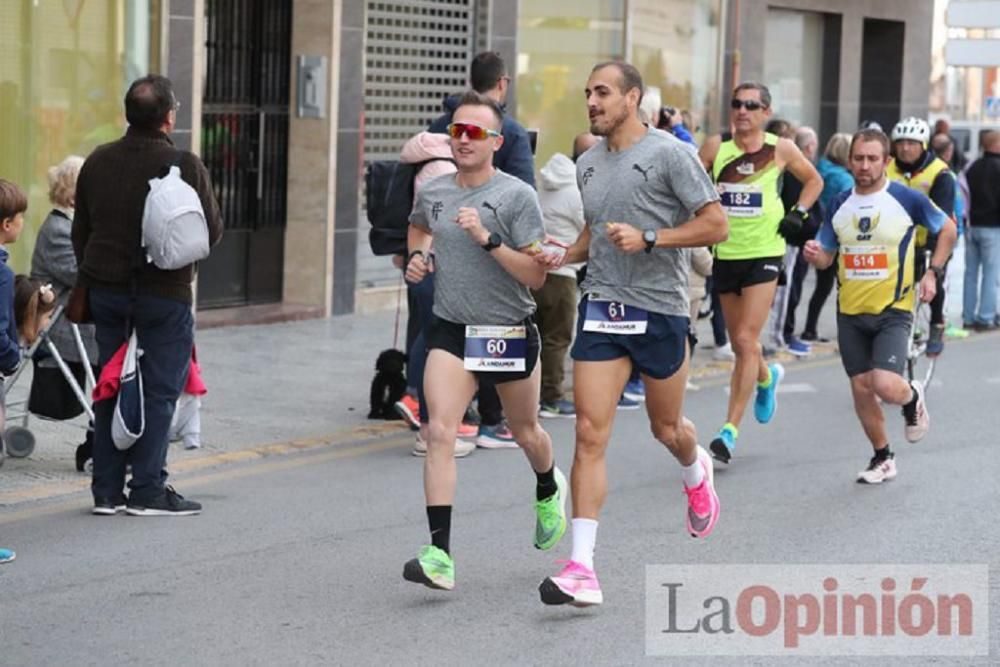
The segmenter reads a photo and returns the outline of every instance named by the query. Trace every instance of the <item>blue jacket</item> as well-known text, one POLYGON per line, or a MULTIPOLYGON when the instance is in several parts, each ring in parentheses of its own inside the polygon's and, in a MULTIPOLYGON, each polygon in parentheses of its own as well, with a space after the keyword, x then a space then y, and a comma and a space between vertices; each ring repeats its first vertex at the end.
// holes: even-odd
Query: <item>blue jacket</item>
POLYGON ((16 368, 21 359, 18 333, 14 308, 14 273, 7 263, 9 255, 5 248, 0 245, 0 371, 8 372, 16 368))
POLYGON ((825 183, 819 199, 825 218, 831 210, 834 199, 841 193, 852 188, 855 180, 846 168, 836 164, 822 156, 817 163, 817 170, 825 183))
MULTIPOLYGON (((493 163, 495 167, 535 187, 534 160, 527 131, 509 115, 505 113, 501 129, 504 139, 502 146, 494 155, 493 163)), ((428 130, 434 133, 445 134, 460 99, 460 95, 452 95, 443 101, 444 114, 431 123, 428 130)))

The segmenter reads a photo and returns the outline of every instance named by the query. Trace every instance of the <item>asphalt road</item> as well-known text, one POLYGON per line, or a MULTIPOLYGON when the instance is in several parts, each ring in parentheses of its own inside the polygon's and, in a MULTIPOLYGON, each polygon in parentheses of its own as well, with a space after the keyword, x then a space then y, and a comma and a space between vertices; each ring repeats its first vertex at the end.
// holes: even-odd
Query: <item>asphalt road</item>
MULTIPOLYGON (((897 410, 888 415, 899 472, 897 480, 873 488, 853 482, 870 453, 851 406, 846 379, 838 363, 792 364, 772 425, 744 424, 734 464, 715 473, 723 515, 709 540, 692 540, 683 530, 684 501, 676 465, 650 437, 643 412, 620 413, 609 455, 610 492, 598 536, 597 567, 605 597, 604 606, 582 610, 541 606, 535 588, 569 553, 569 536, 551 553, 531 548, 533 475, 518 451, 478 452, 459 463, 459 488, 452 540, 458 583, 453 593, 433 591, 402 581, 402 566, 426 540, 420 460, 410 457, 408 436, 350 445, 191 474, 174 480, 179 491, 206 504, 203 516, 191 518, 93 517, 85 494, 51 504, 24 504, 0 510, 0 544, 18 549, 18 560, 0 567, 0 665, 210 664, 630 664, 681 659, 645 656, 645 566, 653 564, 804 564, 983 563, 1000 566, 998 415, 1000 391, 1000 334, 950 343, 930 395, 931 432, 920 445, 905 444, 897 410)), ((998 583, 992 580, 990 658, 791 658, 797 664, 995 664, 1000 657, 998 583)), ((718 380, 689 395, 686 409, 706 443, 724 416, 726 391, 718 380)), ((556 441, 558 462, 568 471, 572 454, 572 421, 546 421, 556 441)), ((774 658, 683 658, 685 664, 773 664, 774 658)))

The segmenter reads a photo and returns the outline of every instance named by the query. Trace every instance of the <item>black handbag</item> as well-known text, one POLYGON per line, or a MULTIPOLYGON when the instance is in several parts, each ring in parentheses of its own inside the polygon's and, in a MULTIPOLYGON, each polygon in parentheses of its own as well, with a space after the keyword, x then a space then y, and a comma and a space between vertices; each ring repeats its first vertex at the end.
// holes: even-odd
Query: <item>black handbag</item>
MULTIPOLYGON (((84 412, 84 408, 80 403, 71 387, 53 358, 48 357, 40 360, 33 360, 33 375, 28 402, 28 411, 36 416, 61 421, 75 418, 84 412)), ((80 387, 85 387, 85 370, 81 362, 66 362, 80 387)))

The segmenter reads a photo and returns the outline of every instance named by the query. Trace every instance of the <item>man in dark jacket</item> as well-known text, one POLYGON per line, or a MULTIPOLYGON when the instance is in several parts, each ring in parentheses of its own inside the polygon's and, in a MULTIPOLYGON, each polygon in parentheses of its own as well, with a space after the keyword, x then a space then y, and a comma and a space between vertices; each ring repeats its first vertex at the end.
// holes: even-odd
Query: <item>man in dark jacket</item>
MULTIPOLYGON (((494 155, 493 163, 495 167, 535 187, 534 160, 528 132, 505 111, 501 130, 504 140, 503 145, 494 155)), ((499 55, 493 52, 486 52, 476 55, 471 64, 469 80, 471 88, 497 101, 500 106, 504 107, 511 80, 504 62, 499 55)), ((429 131, 437 133, 446 133, 461 95, 454 95, 443 100, 444 113, 429 125, 429 131)))
MULTIPOLYGON (((494 153, 493 166, 535 187, 534 159, 527 131, 505 111, 501 128, 504 140, 502 146, 494 153)), ((469 82, 472 89, 494 99, 503 109, 511 81, 504 60, 495 52, 484 52, 475 56, 470 65, 469 82)), ((476 440, 478 446, 486 448, 513 448, 518 446, 504 421, 500 402, 494 387, 486 386, 479 391, 478 402, 481 421, 476 440)), ((454 95, 444 99, 444 114, 431 123, 428 131, 445 134, 461 96, 454 95)), ((419 301, 417 308, 430 308, 432 303, 433 281, 426 279, 413 288, 419 301)), ((420 402, 421 421, 427 420, 426 409, 420 402)))
POLYGON ((990 131, 982 137, 983 156, 974 162, 966 172, 970 195, 969 226, 966 241, 966 265, 964 281, 963 318, 965 327, 982 331, 996 329, 1000 324, 997 308, 998 281, 1000 281, 1000 131, 990 131))
POLYGON ((113 515, 120 511, 139 516, 198 514, 202 505, 185 499, 164 483, 168 433, 176 402, 187 378, 193 343, 192 284, 195 274, 194 264, 167 272, 146 261, 141 245, 142 220, 150 179, 164 177, 173 163, 180 166, 181 178, 198 192, 208 226, 210 243, 214 245, 222 236, 222 222, 206 169, 196 155, 176 149, 168 136, 175 126, 177 103, 169 79, 151 74, 132 83, 125 97, 125 110, 129 128, 120 140, 98 147, 85 162, 78 177, 72 241, 78 264, 78 285, 86 287, 96 332, 101 367, 126 341, 133 327, 143 353, 139 363, 144 389, 145 431, 129 450, 119 451, 112 442, 111 425, 115 400, 105 400, 95 404, 94 466, 92 488, 95 514, 113 515), (132 466, 129 498, 124 497, 126 463, 132 466))

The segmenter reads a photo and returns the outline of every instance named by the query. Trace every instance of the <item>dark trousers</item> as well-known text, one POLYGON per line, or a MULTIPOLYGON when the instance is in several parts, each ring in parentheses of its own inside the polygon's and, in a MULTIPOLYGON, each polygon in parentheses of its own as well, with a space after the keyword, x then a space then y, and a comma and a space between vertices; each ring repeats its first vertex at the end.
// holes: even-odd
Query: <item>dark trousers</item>
POLYGON ((724 346, 728 341, 728 337, 719 294, 715 287, 714 282, 711 276, 707 279, 707 290, 711 297, 711 306, 712 310, 711 321, 714 343, 716 347, 724 346))
POLYGON ((423 383, 427 354, 426 340, 433 318, 434 274, 430 273, 420 282, 415 284, 407 283, 408 297, 408 303, 410 308, 409 319, 416 322, 418 331, 408 352, 407 375, 407 383, 410 388, 416 390, 416 395, 419 401, 419 414, 421 423, 427 423, 429 419, 423 393, 423 383))
POLYGON ((809 264, 803 257, 803 253, 799 252, 792 272, 791 281, 788 287, 789 294, 786 313, 786 317, 783 330, 783 334, 786 344, 791 342, 794 335, 795 323, 795 311, 801 299, 803 283, 808 272, 809 264))
POLYGON ((136 330, 142 354, 138 362, 143 384, 145 416, 145 429, 142 436, 126 451, 116 449, 111 437, 111 422, 116 400, 110 399, 95 403, 95 427, 92 492, 95 498, 117 499, 124 491, 126 464, 131 464, 130 499, 136 502, 147 502, 162 495, 167 475, 165 469, 169 429, 176 403, 187 377, 193 347, 193 320, 190 303, 149 296, 132 297, 124 292, 90 289, 89 299, 96 330, 100 367, 104 366, 128 338, 129 322, 136 330))
POLYGON ((808 306, 807 319, 804 330, 813 334, 817 333, 818 320, 827 299, 833 288, 837 274, 837 262, 835 261, 826 269, 816 271, 816 284, 808 306))
POLYGON ((541 336, 541 361, 542 365, 541 398, 542 403, 553 403, 564 398, 564 382, 566 358, 573 336, 576 311, 577 289, 575 277, 558 275, 550 273, 541 289, 533 291, 537 306, 535 317, 541 336))

